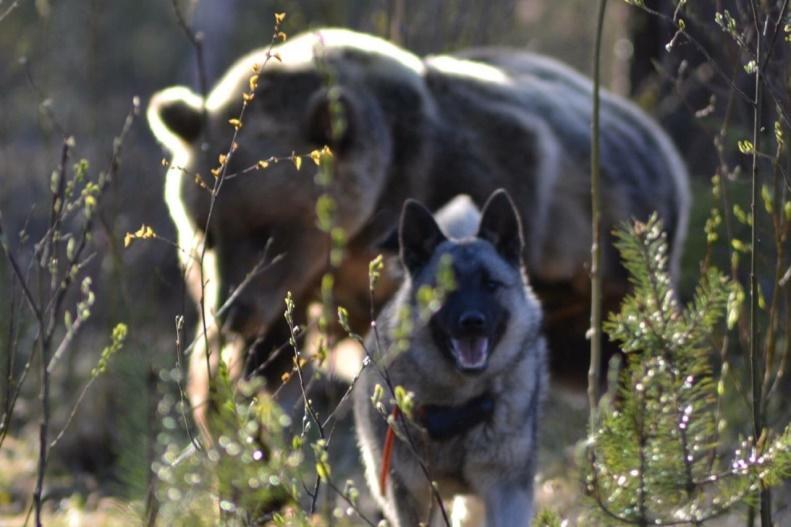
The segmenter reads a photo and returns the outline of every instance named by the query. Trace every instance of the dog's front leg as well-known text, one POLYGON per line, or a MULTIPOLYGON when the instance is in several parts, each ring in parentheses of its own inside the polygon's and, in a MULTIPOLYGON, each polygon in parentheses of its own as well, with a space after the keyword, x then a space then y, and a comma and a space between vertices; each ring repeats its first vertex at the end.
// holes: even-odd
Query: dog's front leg
POLYGON ((487 492, 485 496, 486 518, 486 527, 528 527, 532 524, 533 510, 533 492, 532 485, 503 482, 497 484, 487 492))
POLYGON ((421 493, 415 493, 413 488, 409 488, 401 479, 397 473, 393 473, 388 485, 387 496, 386 516, 393 527, 417 527, 421 522, 425 523, 428 515, 431 495, 430 490, 426 484, 425 496, 421 493))
MULTIPOLYGON (((458 494, 452 502, 451 521, 452 527, 484 527, 485 523, 485 509, 484 502, 476 496, 472 495, 463 496, 458 494)), ((446 527, 444 522, 438 525, 446 527)))

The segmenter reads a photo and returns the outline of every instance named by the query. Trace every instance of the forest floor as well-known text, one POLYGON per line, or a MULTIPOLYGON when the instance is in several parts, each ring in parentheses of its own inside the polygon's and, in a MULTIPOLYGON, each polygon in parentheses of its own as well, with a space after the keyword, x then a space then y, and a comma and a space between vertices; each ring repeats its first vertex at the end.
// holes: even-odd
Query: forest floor
MULTIPOLYGON (((552 388, 544 409, 540 440, 540 462, 536 488, 537 510, 548 509, 557 513, 564 521, 563 526, 583 526, 592 524, 584 515, 592 504, 583 496, 578 463, 580 444, 587 420, 587 399, 582 387, 555 384, 552 388)), ((141 499, 125 499, 116 482, 101 481, 87 475, 65 473, 49 477, 46 492, 49 496, 43 520, 48 527, 72 527, 87 526, 106 527, 143 525, 143 503, 141 499)), ((0 527, 19 527, 33 524, 32 516, 25 522, 35 484, 37 446, 32 434, 23 434, 27 439, 7 437, 0 454, 0 527)), ((333 466, 341 479, 354 479, 361 491, 360 505, 370 517, 376 517, 372 502, 363 482, 361 463, 354 439, 350 414, 339 423, 344 429, 335 444, 340 446, 331 450, 333 466)), ((791 510, 784 499, 791 494, 787 485, 775 498, 776 511, 775 521, 777 526, 791 525, 791 510)), ((746 525, 746 509, 740 508, 730 515, 706 523, 714 527, 742 527, 746 525)), ((351 519, 349 525, 363 524, 351 519)), ((344 505, 339 501, 334 506, 344 505)))

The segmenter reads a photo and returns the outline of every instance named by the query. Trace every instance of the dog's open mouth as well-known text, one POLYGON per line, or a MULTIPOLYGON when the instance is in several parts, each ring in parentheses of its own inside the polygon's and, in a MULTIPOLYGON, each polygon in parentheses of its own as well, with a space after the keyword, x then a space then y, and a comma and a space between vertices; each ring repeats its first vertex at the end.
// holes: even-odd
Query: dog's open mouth
POLYGON ((489 338, 485 336, 467 336, 458 338, 450 337, 449 342, 451 352, 455 359, 458 367, 464 371, 479 371, 485 368, 489 354, 489 338))

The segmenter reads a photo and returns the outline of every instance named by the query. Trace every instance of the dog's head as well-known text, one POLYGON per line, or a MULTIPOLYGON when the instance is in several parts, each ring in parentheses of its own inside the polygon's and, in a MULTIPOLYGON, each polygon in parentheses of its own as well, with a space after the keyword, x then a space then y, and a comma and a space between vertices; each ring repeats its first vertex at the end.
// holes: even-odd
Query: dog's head
POLYGON ((442 266, 450 262, 455 286, 445 294, 439 307, 424 324, 418 324, 413 337, 413 348, 417 343, 416 358, 431 368, 437 351, 462 374, 469 375, 500 371, 513 361, 524 347, 524 340, 536 336, 540 319, 540 309, 526 282, 523 263, 523 242, 521 222, 517 211, 505 190, 497 190, 487 201, 481 213, 480 223, 476 236, 459 239, 448 238, 427 209, 413 200, 404 204, 399 230, 400 259, 408 273, 413 300, 422 286, 435 285, 442 266))

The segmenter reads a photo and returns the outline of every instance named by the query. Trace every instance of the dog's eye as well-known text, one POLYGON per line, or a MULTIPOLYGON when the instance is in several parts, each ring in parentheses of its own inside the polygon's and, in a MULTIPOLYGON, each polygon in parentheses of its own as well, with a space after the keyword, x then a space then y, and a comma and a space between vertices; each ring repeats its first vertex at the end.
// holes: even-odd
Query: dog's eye
POLYGON ((489 291, 496 291, 504 285, 503 283, 493 278, 488 276, 483 276, 483 286, 489 291))

